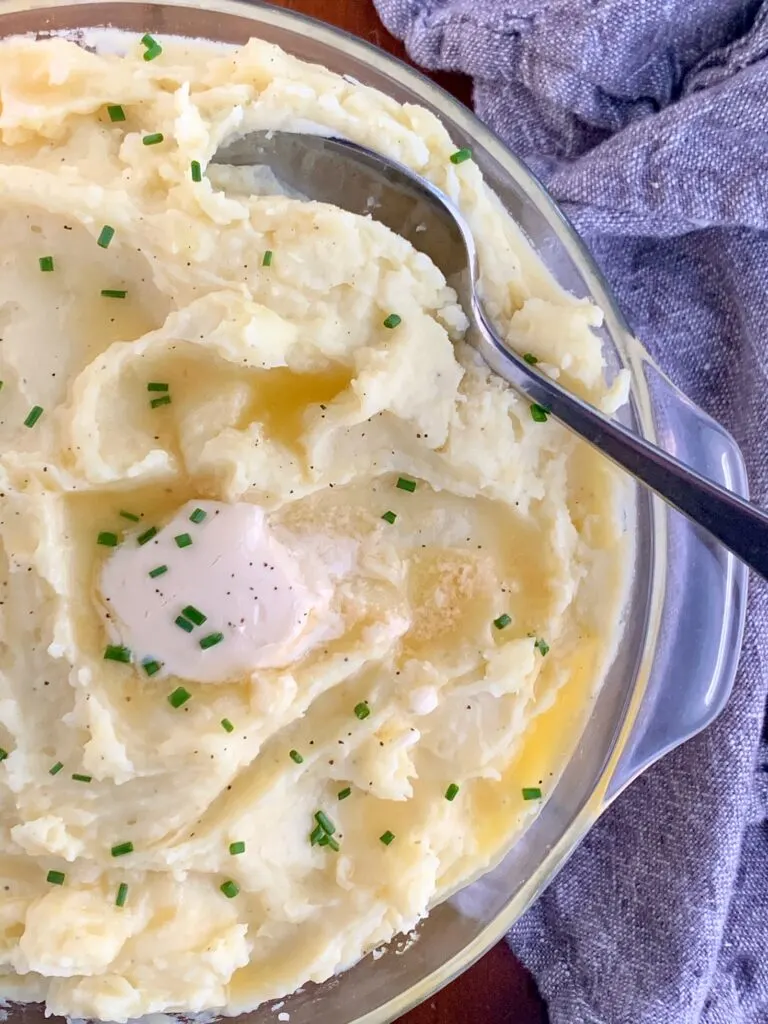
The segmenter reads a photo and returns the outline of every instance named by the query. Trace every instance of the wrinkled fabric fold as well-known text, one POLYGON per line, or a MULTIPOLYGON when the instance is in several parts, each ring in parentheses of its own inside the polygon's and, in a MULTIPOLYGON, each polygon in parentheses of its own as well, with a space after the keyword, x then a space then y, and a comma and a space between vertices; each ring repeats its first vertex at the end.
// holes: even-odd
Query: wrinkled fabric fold
MULTIPOLYGON (((768 389, 768 4, 738 0, 470 0, 375 0, 382 20, 422 66, 462 71, 473 78, 476 112, 540 176, 595 255, 633 329, 677 385, 733 433, 746 456, 753 499, 768 505, 768 433, 762 424, 768 389)), ((657 764, 626 791, 589 834, 560 875, 513 930, 510 943, 535 976, 556 1024, 768 1024, 768 749, 763 725, 768 678, 768 587, 752 579, 745 644, 733 698, 712 727, 657 764)))

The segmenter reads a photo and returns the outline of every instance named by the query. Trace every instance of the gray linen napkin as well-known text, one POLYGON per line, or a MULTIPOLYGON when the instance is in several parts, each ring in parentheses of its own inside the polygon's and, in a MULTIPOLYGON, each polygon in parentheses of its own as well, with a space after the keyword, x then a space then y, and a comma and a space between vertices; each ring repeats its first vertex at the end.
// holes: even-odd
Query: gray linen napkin
MULTIPOLYGON (((457 69, 474 77, 476 111, 538 174, 586 240, 609 280, 633 329, 679 386, 734 434, 747 457, 753 498, 768 505, 768 292, 768 4, 753 0, 374 0, 388 29, 405 40, 413 60, 427 67, 457 69)), ((736 688, 729 706, 712 727, 652 768, 624 794, 592 831, 561 874, 510 934, 512 946, 537 979, 555 1024, 768 1024, 768 750, 761 732, 768 681, 768 588, 753 579, 746 641, 736 688)))

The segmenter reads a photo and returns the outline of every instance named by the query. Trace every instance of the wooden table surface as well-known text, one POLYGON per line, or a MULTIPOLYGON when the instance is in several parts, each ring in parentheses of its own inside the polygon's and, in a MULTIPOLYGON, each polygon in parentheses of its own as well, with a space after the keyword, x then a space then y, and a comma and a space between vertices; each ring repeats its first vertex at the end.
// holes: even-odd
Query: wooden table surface
MULTIPOLYGON (((546 1010, 532 978, 516 959, 505 943, 499 943, 461 977, 401 1019, 399 1024, 548 1024, 546 1010)), ((386 31, 377 16, 371 0, 273 0, 277 5, 315 17, 340 27, 409 62, 403 45, 386 31)), ((440 72, 431 76, 442 86, 464 102, 471 106, 471 81, 461 74, 440 72)))

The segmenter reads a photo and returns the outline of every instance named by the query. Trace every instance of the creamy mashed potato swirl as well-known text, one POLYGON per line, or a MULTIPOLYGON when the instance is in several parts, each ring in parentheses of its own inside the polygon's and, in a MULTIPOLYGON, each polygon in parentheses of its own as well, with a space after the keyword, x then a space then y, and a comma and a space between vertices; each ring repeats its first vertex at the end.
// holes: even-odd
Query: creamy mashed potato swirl
MULTIPOLYGON (((118 1021, 163 1010, 238 1012, 343 969, 421 918, 432 904, 494 862, 545 801, 576 737, 619 631, 627 557, 622 488, 613 469, 553 422, 535 422, 524 400, 490 375, 462 339, 467 322, 439 269, 404 240, 371 219, 277 194, 250 195, 246 174, 205 167, 221 142, 251 129, 313 122, 376 148, 424 174, 460 205, 477 237, 486 305, 508 341, 578 393, 610 411, 622 400, 625 381, 607 387, 598 337, 599 311, 558 287, 485 186, 473 161, 451 163, 455 145, 436 118, 254 40, 238 51, 165 40, 153 61, 132 41, 126 56, 95 54, 64 40, 0 43, 0 738, 0 968, 5 996, 45 1000, 50 1012, 118 1021), (199 506, 209 515, 228 505, 253 527, 251 547, 216 550, 243 568, 256 550, 279 551, 291 600, 280 607, 279 642, 253 627, 237 652, 195 677, 194 657, 173 661, 182 634, 164 635, 168 659, 149 670, 159 615, 177 613, 165 587, 184 554, 174 524, 199 506), (172 554, 144 629, 131 585, 145 532, 172 554)), ((222 616, 220 653, 240 624, 226 620, 222 575, 208 617, 222 616)), ((190 537, 201 544, 206 523, 190 521, 190 537)), ((208 595, 202 558, 197 605, 208 595)))

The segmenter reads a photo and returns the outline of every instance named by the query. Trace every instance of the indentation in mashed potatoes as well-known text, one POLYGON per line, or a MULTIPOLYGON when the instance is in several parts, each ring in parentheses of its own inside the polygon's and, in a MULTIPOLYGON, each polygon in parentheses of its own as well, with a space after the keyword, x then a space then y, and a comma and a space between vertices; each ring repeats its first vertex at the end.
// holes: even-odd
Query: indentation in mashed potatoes
POLYGON ((548 793, 578 734, 578 721, 537 735, 537 725, 564 697, 586 714, 619 629, 627 555, 621 486, 613 469, 553 422, 534 422, 526 403, 480 365, 462 339, 466 320, 437 266, 381 224, 334 208, 277 195, 248 196, 192 175, 232 133, 311 120, 379 149, 418 170, 458 202, 477 236, 486 302, 507 339, 576 391, 609 410, 626 384, 606 385, 594 307, 561 291, 484 186, 477 166, 448 160, 455 146, 435 117, 254 41, 237 51, 164 40, 159 58, 101 56, 56 40, 0 42, 0 620, 0 910, 0 958, 7 994, 46 1000, 50 1012, 120 1021, 149 1012, 218 1008, 234 1013, 341 970, 400 930, 409 930, 447 891, 493 864, 541 804, 522 788, 548 793), (105 620, 99 584, 109 551, 196 501, 258 504, 284 549, 335 569, 327 637, 291 659, 219 682, 179 680, 103 654, 122 624, 105 620), (105 225, 115 230, 108 247, 96 243, 105 225))

